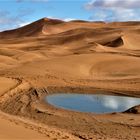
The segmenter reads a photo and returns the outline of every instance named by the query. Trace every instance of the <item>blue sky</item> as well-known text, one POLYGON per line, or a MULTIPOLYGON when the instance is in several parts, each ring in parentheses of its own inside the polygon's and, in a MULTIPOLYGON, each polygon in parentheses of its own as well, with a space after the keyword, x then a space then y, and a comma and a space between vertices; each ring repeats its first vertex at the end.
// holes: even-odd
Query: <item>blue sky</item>
POLYGON ((119 21, 136 20, 136 21, 140 20, 140 0, 1 0, 0 3, 0 31, 15 28, 20 27, 33 21, 35 21, 41 18, 46 17, 53 18, 57 18, 68 21, 68 20, 75 19, 89 20, 98 21, 119 21))

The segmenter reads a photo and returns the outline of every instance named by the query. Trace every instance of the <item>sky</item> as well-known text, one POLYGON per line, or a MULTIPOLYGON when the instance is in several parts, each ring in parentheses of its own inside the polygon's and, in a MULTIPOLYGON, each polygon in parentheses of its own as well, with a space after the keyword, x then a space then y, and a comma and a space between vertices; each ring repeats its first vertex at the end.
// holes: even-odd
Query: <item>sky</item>
POLYGON ((114 21, 140 21, 140 0, 0 0, 0 31, 7 30, 20 27, 45 17, 51 18, 55 18, 67 21, 72 20, 78 19, 82 20, 99 21, 111 22, 114 21))

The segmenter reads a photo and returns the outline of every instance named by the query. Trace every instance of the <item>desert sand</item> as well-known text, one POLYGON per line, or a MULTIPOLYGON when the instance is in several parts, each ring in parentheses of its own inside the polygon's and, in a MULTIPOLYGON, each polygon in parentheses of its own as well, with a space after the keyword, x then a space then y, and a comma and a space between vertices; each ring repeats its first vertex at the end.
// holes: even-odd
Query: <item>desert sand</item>
POLYGON ((140 140, 140 106, 134 107, 124 112, 118 113, 102 114, 74 112, 56 108, 42 101, 45 95, 62 92, 81 93, 87 93, 94 94, 97 90, 106 91, 110 94, 115 95, 123 95, 136 97, 140 97, 140 22, 114 22, 110 23, 100 22, 91 22, 78 20, 66 22, 59 20, 44 18, 20 28, 12 30, 0 32, 0 125, 0 139, 4 140, 17 139, 34 139, 38 140, 42 139, 53 140, 60 140, 64 139, 71 140, 120 140, 124 139, 131 140, 140 140))

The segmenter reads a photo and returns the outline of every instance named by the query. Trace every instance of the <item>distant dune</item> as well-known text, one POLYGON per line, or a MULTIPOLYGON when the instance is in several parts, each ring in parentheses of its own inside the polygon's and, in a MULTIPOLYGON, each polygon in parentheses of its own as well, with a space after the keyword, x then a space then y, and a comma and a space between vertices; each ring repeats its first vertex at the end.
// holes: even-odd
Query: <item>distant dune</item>
POLYGON ((0 35, 1 40, 0 41, 1 48, 0 49, 0 59, 1 57, 0 65, 1 69, 7 68, 16 67, 25 63, 40 61, 45 61, 46 65, 50 65, 54 70, 62 70, 62 67, 69 67, 65 70, 66 74, 69 71, 71 75, 77 75, 82 76, 86 75, 91 76, 98 78, 104 79, 104 76, 107 76, 117 78, 133 76, 138 76, 140 68, 138 62, 139 64, 139 55, 140 45, 139 38, 140 22, 114 22, 110 23, 100 22, 92 22, 77 20, 66 22, 56 19, 52 19, 44 18, 23 27, 17 29, 1 32, 0 35), (75 70, 71 69, 71 65, 75 65, 75 70), (79 73, 79 71, 83 68, 82 73, 79 73), (55 67, 58 65, 59 68, 55 67), (74 70, 74 73, 71 72, 74 70))
MULTIPOLYGON (((10 67, 19 65, 20 63, 31 62, 39 60, 44 60, 52 58, 57 57, 57 61, 59 61, 59 57, 63 56, 67 56, 71 59, 73 63, 75 62, 74 57, 71 58, 71 55, 77 55, 80 59, 78 63, 83 65, 83 60, 81 64, 80 60, 85 59, 83 54, 86 54, 89 58, 89 60, 94 58, 97 64, 96 53, 101 53, 100 59, 104 59, 99 61, 105 61, 104 54, 105 52, 113 55, 109 57, 111 58, 113 63, 113 58, 116 57, 115 60, 122 57, 125 58, 124 56, 127 55, 128 59, 130 54, 130 62, 132 56, 139 55, 136 50, 140 50, 139 34, 140 26, 140 22, 114 22, 110 23, 98 22, 92 22, 77 20, 66 22, 56 19, 52 19, 44 18, 23 27, 17 29, 6 31, 1 32, 0 35, 1 40, 0 41, 1 46, 0 50, 1 60, 0 65, 2 69, 6 66, 6 67, 10 67), (88 54, 92 54, 93 55, 88 55, 88 54)), ((93 66, 92 71, 96 73, 93 66)), ((126 61, 124 58, 124 63, 126 61)), ((100 62, 99 65, 101 67, 100 62)))

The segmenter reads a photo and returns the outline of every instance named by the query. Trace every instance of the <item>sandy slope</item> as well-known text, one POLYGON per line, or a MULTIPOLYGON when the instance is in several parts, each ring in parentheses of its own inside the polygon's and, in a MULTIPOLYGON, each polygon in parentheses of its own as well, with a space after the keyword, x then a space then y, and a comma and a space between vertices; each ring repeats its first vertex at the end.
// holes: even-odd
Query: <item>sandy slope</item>
MULTIPOLYGON (((30 130, 30 129, 28 130, 22 126, 17 125, 13 123, 12 123, 6 119, 5 120, 5 116, 1 115, 0 116, 0 139, 3 140, 19 139, 18 140, 24 139, 28 139, 33 140, 38 139, 36 140, 42 139, 44 138, 45 140, 45 135, 44 137, 39 134, 38 134, 35 132, 30 130)), ((0 77, 0 96, 1 96, 11 89, 15 88, 18 84, 18 80, 17 82, 16 80, 2 77, 0 77)))
MULTIPOLYGON (((73 139, 131 139, 140 139, 139 114, 139 106, 131 109, 124 113, 102 115, 74 113, 72 112, 56 109, 47 105, 40 104, 40 99, 42 95, 47 94, 47 89, 51 92, 88 92, 93 93, 96 88, 109 91, 113 91, 117 94, 140 97, 140 45, 139 41, 140 35, 140 22, 117 22, 111 23, 95 22, 77 21, 65 22, 58 20, 44 18, 21 28, 9 31, 0 32, 0 75, 2 76, 0 79, 0 109, 7 114, 15 116, 15 121, 19 115, 33 121, 29 121, 23 126, 34 126, 31 122, 35 122, 37 130, 41 128, 41 133, 45 134, 48 139, 73 139), (48 129, 53 126, 56 129, 48 129), (41 123, 39 127, 37 122, 41 123), (136 115, 132 113, 137 113, 136 115)), ((35 135, 37 139, 44 137, 36 132, 27 130, 21 125, 16 125, 0 118, 0 120, 2 127, 6 129, 8 124, 10 125, 9 129, 9 136, 7 135, 4 129, 0 131, 0 138, 15 138, 17 130, 20 134, 23 130, 26 135, 23 139, 28 138, 34 138, 35 135)))
POLYGON ((11 89, 16 87, 18 83, 16 80, 3 77, 0 77, 0 96, 4 95, 3 94, 11 89))
POLYGON ((10 139, 19 140, 27 139, 30 140, 40 140, 44 139, 45 140, 46 138, 46 137, 38 133, 37 133, 32 130, 31 130, 19 125, 17 125, 11 122, 4 119, 1 119, 0 117, 0 139, 3 140, 12 140, 10 139))

